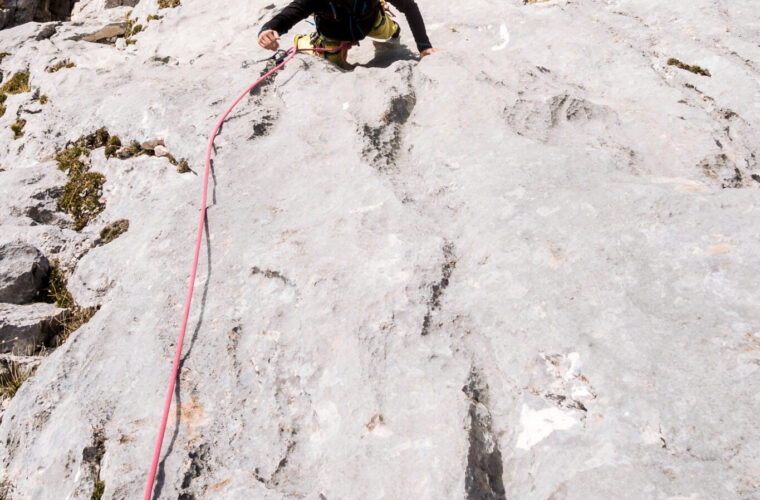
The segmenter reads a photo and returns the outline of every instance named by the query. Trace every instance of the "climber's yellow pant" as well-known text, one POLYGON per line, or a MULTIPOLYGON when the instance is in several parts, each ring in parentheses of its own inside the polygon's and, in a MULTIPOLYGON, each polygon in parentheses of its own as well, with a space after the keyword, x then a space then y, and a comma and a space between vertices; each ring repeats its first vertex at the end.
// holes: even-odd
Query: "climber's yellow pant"
MULTIPOLYGON (((294 42, 298 49, 323 48, 331 50, 325 52, 305 51, 314 55, 325 58, 343 68, 351 67, 344 60, 345 54, 341 53, 340 47, 343 42, 339 40, 330 39, 316 33, 312 33, 312 35, 296 35, 294 42)), ((366 35, 369 37, 382 40, 390 39, 396 31, 398 27, 397 23, 388 17, 385 12, 381 9, 372 30, 366 35)))

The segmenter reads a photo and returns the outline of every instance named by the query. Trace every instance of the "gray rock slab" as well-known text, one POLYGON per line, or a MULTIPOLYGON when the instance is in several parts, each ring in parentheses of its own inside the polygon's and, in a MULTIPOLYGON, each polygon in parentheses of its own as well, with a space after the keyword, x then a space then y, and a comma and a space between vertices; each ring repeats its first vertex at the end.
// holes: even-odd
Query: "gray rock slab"
POLYGON ((0 242, 0 303, 24 304, 31 302, 45 285, 49 272, 49 263, 47 259, 37 248, 20 241, 13 241, 5 243, 0 242))
MULTIPOLYGON (((348 60, 360 64, 349 73, 300 54, 263 89, 243 99, 217 138, 196 290, 155 493, 156 498, 431 498, 608 499, 755 498, 760 484, 760 430, 754 421, 760 410, 760 260, 760 192, 757 174, 759 22, 756 0, 469 2, 418 0, 437 53, 418 63, 408 28, 402 31, 400 47, 376 55, 370 42, 351 50, 348 60), (666 64, 671 57, 709 69, 709 78, 666 64)), ((178 174, 164 157, 108 158, 94 150, 91 168, 105 175, 105 212, 80 233, 0 212, 1 231, 44 233, 72 260, 71 292, 83 303, 103 305, 93 319, 50 355, 9 405, 0 425, 0 481, 13 499, 91 498, 96 480, 105 481, 105 498, 133 498, 142 495, 182 315, 198 219, 202 176, 178 174), (80 252, 106 223, 128 218, 131 230, 107 245, 80 252)), ((51 38, 36 42, 36 30, 21 26, 0 32, 4 73, 29 67, 33 87, 51 98, 38 114, 28 113, 33 93, 9 97, 0 132, 19 116, 28 119, 23 140, 0 133, 0 161, 14 187, 1 192, 20 207, 25 173, 71 141, 104 126, 128 142, 163 138, 168 150, 200 174, 209 134, 221 113, 265 69, 254 41, 261 24, 280 6, 267 1, 188 2, 147 23, 157 4, 141 1, 131 13, 146 29, 120 48, 66 40, 75 33, 90 33, 126 14, 126 7, 103 10, 106 0, 91 0, 51 38), (48 75, 44 68, 66 57, 78 66, 48 75)), ((314 28, 302 22, 281 39, 283 44, 314 28)))
POLYGON ((124 35, 126 30, 126 23, 112 23, 105 26, 96 32, 85 36, 81 39, 85 41, 97 43, 105 43, 117 37, 124 35))
POLYGON ((58 329, 58 322, 65 311, 52 304, 38 303, 39 304, 22 305, 0 304, 0 353, 11 353, 17 355, 29 355, 35 353, 43 344, 54 336, 58 329))

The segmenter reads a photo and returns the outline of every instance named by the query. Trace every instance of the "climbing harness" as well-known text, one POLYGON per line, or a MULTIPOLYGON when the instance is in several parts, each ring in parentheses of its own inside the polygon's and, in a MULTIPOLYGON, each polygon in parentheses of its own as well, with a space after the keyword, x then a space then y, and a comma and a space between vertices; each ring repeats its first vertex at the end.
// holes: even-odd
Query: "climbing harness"
MULTIPOLYGON (((237 104, 257 86, 266 79, 286 65, 299 52, 305 51, 294 46, 286 50, 278 50, 274 55, 266 59, 273 59, 276 65, 241 94, 223 115, 217 124, 209 141, 206 157, 201 206, 201 211, 194 256, 188 292, 184 309, 183 319, 177 344, 170 381, 166 397, 162 419, 144 497, 145 500, 151 500, 155 477, 161 454, 161 450, 179 367, 184 339, 191 305, 205 221, 210 168, 211 164, 211 155, 214 148, 214 141, 224 122, 237 104)), ((308 49, 318 52, 324 52, 323 48, 308 49)))
POLYGON ((322 53, 323 57, 327 58, 329 56, 340 54, 342 64, 346 67, 349 66, 346 59, 348 51, 354 46, 358 45, 358 42, 354 43, 350 42, 340 42, 340 45, 332 47, 326 47, 329 43, 329 39, 317 32, 315 32, 310 35, 295 35, 294 43, 300 53, 310 51, 314 53, 322 53), (308 37, 307 36, 311 37, 308 43, 312 46, 306 47, 298 48, 299 43, 299 39, 308 37))

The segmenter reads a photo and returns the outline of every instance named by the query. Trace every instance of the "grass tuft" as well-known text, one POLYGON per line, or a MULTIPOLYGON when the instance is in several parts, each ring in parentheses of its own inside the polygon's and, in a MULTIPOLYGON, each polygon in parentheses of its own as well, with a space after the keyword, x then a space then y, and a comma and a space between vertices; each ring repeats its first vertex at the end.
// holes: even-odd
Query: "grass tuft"
POLYGON ((14 140, 20 138, 24 136, 23 129, 26 124, 26 120, 22 118, 18 118, 10 127, 14 134, 14 140))
POLYGON ((62 210, 74 217, 75 225, 75 229, 78 231, 84 228, 90 220, 100 214, 105 207, 100 200, 105 179, 103 174, 95 172, 84 172, 71 176, 64 187, 62 196, 59 201, 59 205, 62 210))
POLYGON ((105 244, 109 243, 119 237, 129 229, 129 221, 125 219, 120 219, 108 225, 101 230, 100 235, 100 244, 105 244))
POLYGON ((61 308, 68 308, 75 305, 75 301, 67 289, 67 282, 58 260, 53 260, 51 263, 50 271, 46 288, 41 293, 41 300, 45 302, 52 303, 61 308))
POLYGON ((675 58, 670 58, 667 62, 668 65, 675 66, 679 68, 693 73, 699 75, 704 76, 711 77, 710 71, 697 65, 688 65, 679 60, 675 58))
POLYGON ((29 84, 29 72, 18 72, 11 77, 0 89, 0 93, 7 94, 17 94, 31 91, 31 88, 29 84))
POLYGON ((109 138, 105 147, 105 154, 106 158, 110 158, 114 156, 122 144, 120 139, 118 135, 114 135, 109 138))
POLYGON ((7 366, 8 371, 0 376, 0 394, 8 398, 13 398, 23 383, 29 379, 34 373, 35 369, 28 369, 21 367, 18 363, 10 361, 7 366))
POLYGON ((66 60, 59 62, 53 66, 46 69, 47 73, 53 73, 63 69, 76 67, 76 63, 66 60))
POLYGON ((106 206, 101 200, 103 183, 105 183, 105 178, 102 174, 88 171, 88 167, 82 160, 82 156, 89 156, 92 149, 107 147, 115 142, 105 128, 100 128, 94 133, 81 137, 75 142, 56 154, 55 158, 58 163, 58 168, 68 174, 69 180, 64 187, 63 194, 59 201, 59 208, 74 217, 76 230, 80 230, 85 227, 90 220, 101 213, 106 206))
POLYGON ((103 496, 105 489, 105 482, 101 480, 96 480, 93 492, 90 500, 101 500, 103 496))
POLYGON ((59 325, 62 327, 56 343, 59 346, 66 342, 72 333, 88 322, 97 311, 96 307, 87 308, 76 305, 66 312, 59 321, 59 325))
POLYGON ((181 4, 180 0, 158 0, 158 5, 159 9, 171 8, 175 8, 181 5, 181 4))
POLYGON ((87 308, 79 306, 75 301, 67 288, 67 281, 62 269, 58 260, 51 261, 51 267, 46 288, 41 293, 39 299, 44 302, 53 303, 58 307, 67 309, 66 313, 61 316, 57 321, 60 328, 60 332, 57 337, 56 342, 58 347, 67 340, 72 333, 88 322, 97 311, 97 308, 87 308))

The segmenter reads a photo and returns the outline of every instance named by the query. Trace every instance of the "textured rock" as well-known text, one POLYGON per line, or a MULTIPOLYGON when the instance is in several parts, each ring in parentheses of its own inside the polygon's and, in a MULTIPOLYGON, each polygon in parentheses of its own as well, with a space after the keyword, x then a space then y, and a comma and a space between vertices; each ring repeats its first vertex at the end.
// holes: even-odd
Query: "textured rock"
POLYGON ((85 41, 97 43, 109 43, 115 41, 116 38, 124 35, 126 30, 126 23, 110 23, 96 32, 81 38, 85 41))
POLYGON ((7 304, 0 304, 0 353, 8 353, 26 355, 31 355, 56 335, 59 329, 58 321, 66 311, 51 304, 40 303, 22 306, 7 304))
POLYGON ((39 250, 20 241, 14 241, 0 244, 0 303, 24 304, 32 301, 45 284, 49 270, 49 262, 39 250))
MULTIPOLYGON (((760 243, 760 185, 757 181, 759 18, 755 0, 469 2, 419 0, 432 40, 444 50, 417 63, 408 29, 402 31, 402 46, 376 55, 368 42, 350 52, 356 69, 346 73, 302 54, 238 106, 217 138, 199 273, 176 395, 155 487, 156 498, 553 498, 755 498, 760 484, 760 430, 754 421, 760 410, 760 243), (667 64, 670 57, 710 70, 709 78, 667 64)), ((165 157, 106 158, 102 148, 90 152, 91 170, 105 175, 105 210, 80 232, 28 218, 25 196, 66 182, 49 159, 69 142, 105 126, 126 145, 162 137, 168 150, 200 174, 210 131, 223 111, 266 68, 254 39, 272 4, 235 0, 224 5, 187 0, 155 22, 156 2, 139 2, 131 16, 146 28, 121 48, 69 39, 123 18, 127 7, 100 11, 89 1, 48 40, 35 41, 38 27, 22 26, 0 32, 4 74, 29 67, 33 92, 9 96, 0 126, 0 194, 11 213, 0 211, 0 227, 69 262, 71 292, 81 305, 102 305, 92 320, 49 356, 13 400, 0 423, 0 481, 13 499, 89 498, 101 480, 105 498, 135 498, 142 494, 181 318, 196 231, 202 176, 179 174, 165 157), (129 219, 129 231, 107 245, 91 247, 106 223, 129 219), (14 142, 7 128, 19 115, 27 120, 24 137, 14 142), (67 57, 78 66, 50 74, 44 68, 67 57), (51 98, 44 107, 32 103, 37 90, 51 98)), ((305 22, 282 38, 312 30, 305 22)))

